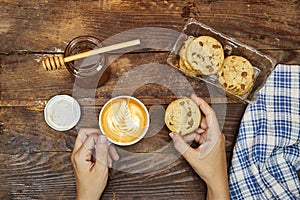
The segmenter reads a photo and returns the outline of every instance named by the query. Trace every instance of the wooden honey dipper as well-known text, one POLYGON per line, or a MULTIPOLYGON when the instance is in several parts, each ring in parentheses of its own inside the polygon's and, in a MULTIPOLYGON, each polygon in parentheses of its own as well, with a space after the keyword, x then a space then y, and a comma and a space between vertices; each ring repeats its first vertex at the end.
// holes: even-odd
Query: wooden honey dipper
POLYGON ((63 55, 60 55, 51 57, 47 57, 45 58, 41 61, 42 63, 43 68, 48 71, 51 70, 55 70, 65 66, 65 63, 68 62, 87 57, 107 52, 124 48, 133 46, 141 44, 139 39, 135 39, 137 40, 133 40, 121 43, 115 44, 108 46, 95 49, 81 53, 74 55, 69 56, 64 58, 63 55))

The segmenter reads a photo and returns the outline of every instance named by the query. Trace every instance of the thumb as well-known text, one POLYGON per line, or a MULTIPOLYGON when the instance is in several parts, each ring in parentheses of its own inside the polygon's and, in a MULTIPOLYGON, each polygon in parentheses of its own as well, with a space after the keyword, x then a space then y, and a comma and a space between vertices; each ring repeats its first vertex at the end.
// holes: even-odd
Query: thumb
POLYGON ((183 156, 189 163, 192 162, 193 158, 195 158, 196 151, 187 144, 180 135, 177 134, 172 132, 172 133, 169 134, 170 136, 173 140, 175 149, 181 154, 183 155, 183 156))
POLYGON ((100 135, 97 140, 96 145, 96 157, 95 155, 96 160, 95 167, 97 168, 101 167, 100 168, 104 166, 107 167, 108 153, 108 146, 107 137, 104 135, 100 135))

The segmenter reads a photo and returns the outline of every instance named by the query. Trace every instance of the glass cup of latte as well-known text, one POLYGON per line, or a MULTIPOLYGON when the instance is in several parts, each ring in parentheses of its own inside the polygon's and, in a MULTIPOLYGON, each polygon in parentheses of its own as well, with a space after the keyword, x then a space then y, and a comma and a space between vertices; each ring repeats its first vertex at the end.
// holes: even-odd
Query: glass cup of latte
POLYGON ((109 100, 103 107, 100 112, 99 117, 99 123, 101 132, 106 135, 109 141, 114 144, 122 146, 126 146, 134 144, 141 140, 147 132, 149 127, 149 114, 147 109, 143 103, 137 99, 133 97, 129 96, 118 96, 109 100))

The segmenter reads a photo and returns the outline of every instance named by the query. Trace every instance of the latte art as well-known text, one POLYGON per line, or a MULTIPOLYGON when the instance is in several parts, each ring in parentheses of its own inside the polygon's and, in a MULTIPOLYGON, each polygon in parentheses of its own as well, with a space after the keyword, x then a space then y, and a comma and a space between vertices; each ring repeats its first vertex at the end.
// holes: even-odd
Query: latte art
POLYGON ((135 143, 141 139, 146 133, 148 129, 149 123, 149 117, 148 112, 144 105, 138 100, 132 97, 126 96, 122 96, 111 99, 108 103, 105 104, 100 113, 99 119, 100 127, 101 131, 106 135, 111 142, 120 145, 129 145, 135 143))
POLYGON ((115 132, 119 131, 119 132, 130 135, 135 136, 136 133, 139 128, 139 117, 135 115, 132 115, 131 111, 126 101, 125 100, 120 103, 120 106, 118 111, 116 108, 116 113, 113 113, 112 119, 110 120, 109 121, 111 129, 115 132))

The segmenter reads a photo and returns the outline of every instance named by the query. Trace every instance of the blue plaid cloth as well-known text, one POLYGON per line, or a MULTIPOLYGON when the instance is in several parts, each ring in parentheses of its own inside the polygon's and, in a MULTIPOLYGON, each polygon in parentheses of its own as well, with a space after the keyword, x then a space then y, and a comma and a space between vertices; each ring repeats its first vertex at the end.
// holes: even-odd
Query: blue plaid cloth
POLYGON ((260 90, 257 103, 248 105, 245 112, 234 149, 232 161, 230 169, 229 178, 230 191, 232 199, 254 199, 265 200, 278 199, 282 200, 289 199, 300 199, 300 185, 297 172, 300 166, 300 70, 300 66, 284 65, 278 65, 268 79, 264 87, 260 90))

